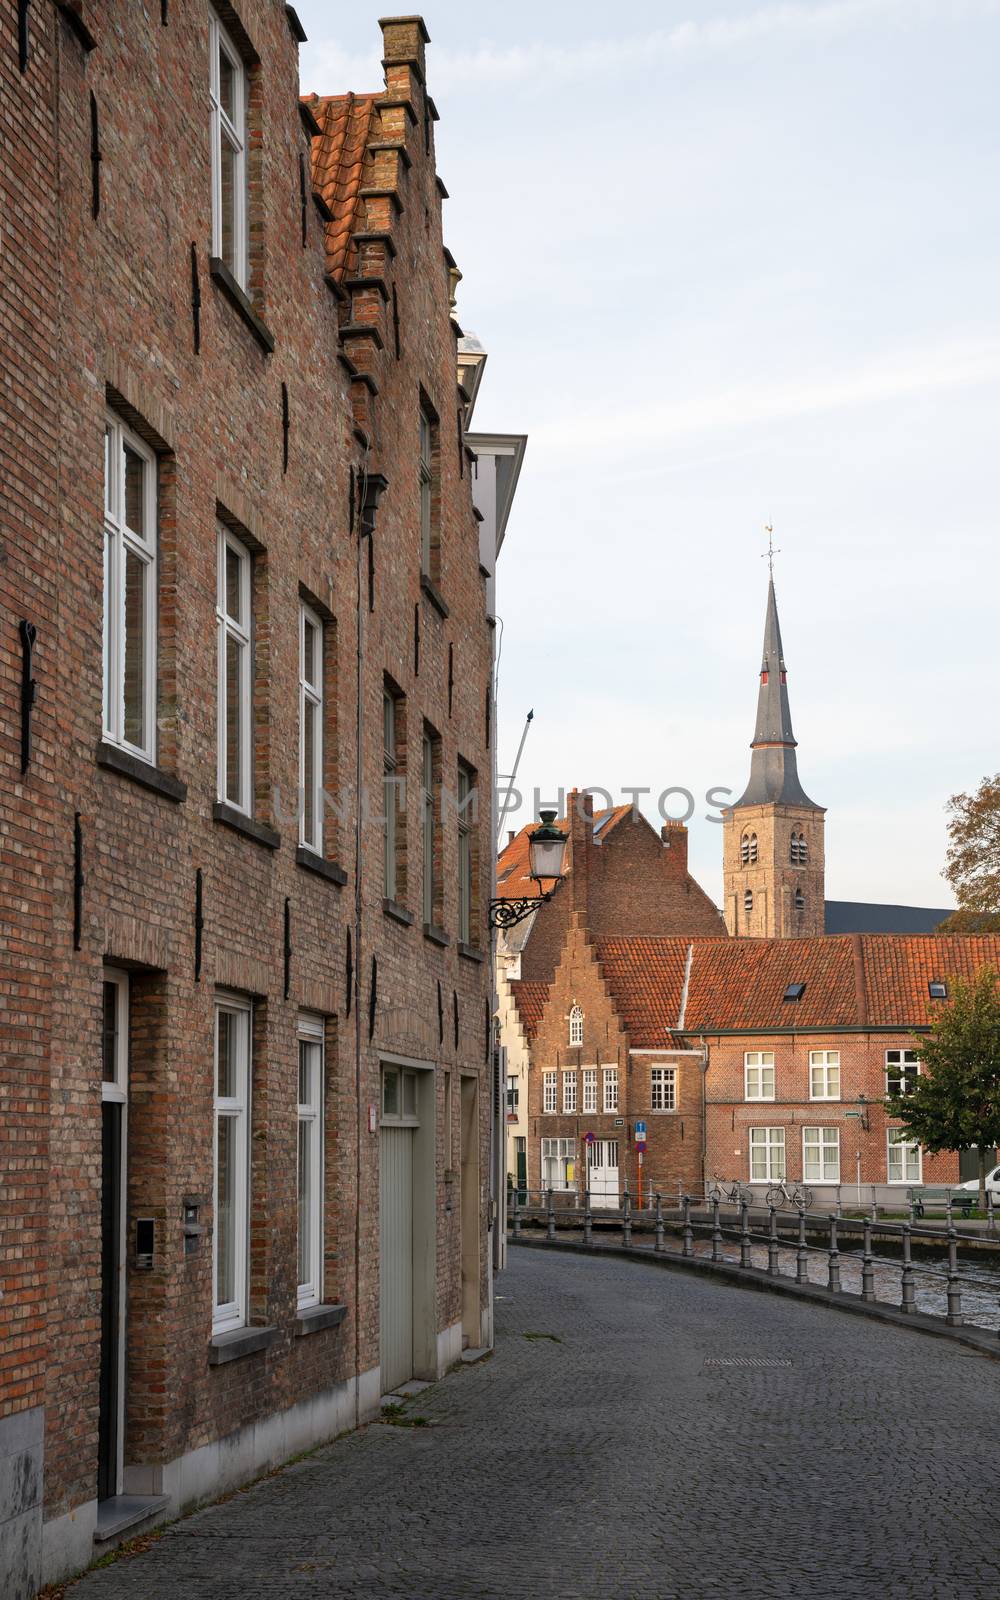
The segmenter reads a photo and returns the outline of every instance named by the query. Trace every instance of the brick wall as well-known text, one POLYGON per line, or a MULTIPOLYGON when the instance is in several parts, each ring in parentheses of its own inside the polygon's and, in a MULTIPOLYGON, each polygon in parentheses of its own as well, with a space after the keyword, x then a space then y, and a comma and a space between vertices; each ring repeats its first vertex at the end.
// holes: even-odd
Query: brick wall
POLYGON ((825 902, 824 817, 823 811, 783 805, 758 805, 725 812, 723 840, 724 911, 727 929, 732 936, 793 938, 816 937, 824 934, 825 902), (790 863, 792 832, 806 840, 807 859, 804 865, 790 863), (744 863, 741 854, 743 837, 756 838, 758 860, 744 863), (750 891, 753 905, 748 910, 745 896, 750 891), (796 895, 800 893, 805 904, 798 905, 796 895))

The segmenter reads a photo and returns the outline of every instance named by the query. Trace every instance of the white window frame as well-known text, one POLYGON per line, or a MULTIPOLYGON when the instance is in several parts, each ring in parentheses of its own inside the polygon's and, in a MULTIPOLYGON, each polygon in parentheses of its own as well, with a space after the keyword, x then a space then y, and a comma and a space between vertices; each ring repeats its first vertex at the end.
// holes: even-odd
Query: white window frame
POLYGON ((381 1099, 380 1125, 416 1127, 420 1124, 420 1085, 419 1080, 422 1075, 415 1070, 385 1063, 382 1068, 380 1089, 381 1099), (395 1083, 396 1109, 392 1109, 389 1103, 389 1083, 395 1083))
POLYGON ((555 1070, 543 1072, 543 1114, 556 1114, 558 1109, 558 1079, 557 1072, 555 1070))
POLYGON ((786 1145, 785 1130, 783 1126, 766 1126, 749 1128, 749 1170, 751 1183, 771 1183, 786 1178, 786 1145), (755 1172, 755 1155, 764 1157, 760 1163, 761 1171, 755 1172))
POLYGON ((569 1045, 573 1048, 582 1047, 584 1040, 583 1026, 584 1016, 582 1008, 574 1003, 569 1014, 569 1045))
POLYGON ((803 1128, 803 1176, 805 1183, 840 1184, 840 1128, 835 1126, 807 1126, 803 1128))
POLYGON ((891 1185, 904 1185, 920 1184, 922 1180, 922 1149, 918 1142, 906 1138, 902 1127, 889 1127, 886 1131, 887 1146, 886 1161, 887 1183, 891 1185), (901 1175, 894 1177, 891 1153, 894 1148, 902 1151, 899 1164, 901 1175), (912 1163, 915 1156, 915 1171, 907 1171, 908 1162, 912 1163))
POLYGON ((213 1201, 215 1215, 213 1230, 213 1333, 221 1333, 246 1325, 249 1234, 249 1177, 252 1010, 250 1002, 240 997, 219 995, 215 1007, 214 1081, 215 1125, 213 1158, 214 1162, 213 1201), (234 1293, 233 1299, 222 1303, 217 1299, 220 1220, 218 1213, 218 1179, 219 1124, 224 1117, 233 1123, 234 1133, 232 1148, 234 1183, 232 1234, 234 1293), (237 1039, 235 1094, 228 1096, 219 1096, 219 1018, 224 1013, 241 1019, 237 1039))
POLYGON ((809 1101, 839 1101, 841 1097, 841 1074, 840 1051, 822 1050, 809 1051, 809 1101), (816 1087, 818 1073, 819 1075, 819 1093, 816 1087), (830 1088, 835 1085, 834 1093, 830 1088))
POLYGON ((909 1093, 906 1083, 908 1077, 914 1080, 919 1077, 922 1063, 917 1052, 909 1049, 901 1048, 887 1048, 885 1054, 885 1084, 886 1094, 901 1093, 909 1093), (890 1077, 896 1077, 899 1081, 899 1087, 896 1091, 890 1087, 890 1077))
POLYGON ((668 1065, 660 1065, 651 1067, 650 1092, 650 1104, 652 1113, 671 1114, 677 1111, 677 1067, 668 1065))
POLYGON ((598 1095, 597 1072, 596 1067, 582 1069, 582 1110, 584 1114, 596 1114, 598 1110, 598 1095))
POLYGON ((577 1114, 577 1075, 575 1070, 564 1070, 562 1074, 562 1108, 564 1114, 577 1114))
POLYGON ((766 1051, 746 1051, 744 1055, 744 1099, 749 1102, 775 1102, 775 1059, 774 1052, 766 1051), (765 1077, 770 1072, 770 1093, 766 1092, 765 1077))
POLYGON ((544 1191, 551 1187, 556 1192, 564 1192, 573 1190, 575 1186, 575 1171, 571 1178, 567 1170, 569 1163, 573 1163, 574 1169, 576 1160, 576 1140, 572 1138, 541 1138, 540 1167, 541 1185, 544 1191), (556 1162, 556 1171, 547 1170, 547 1163, 556 1162))
MULTIPOLYGON (((127 1105, 128 1095, 129 1027, 129 1005, 130 995, 128 973, 106 966, 103 970, 103 981, 116 989, 116 1027, 114 1077, 110 1080, 103 1079, 103 1030, 102 1035, 102 1078, 101 1087, 102 1101, 127 1105)), ((125 1142, 123 1130, 123 1150, 125 1142)))
POLYGON ((299 724, 300 731, 299 784, 301 795, 299 843, 319 855, 323 856, 323 729, 325 650, 326 644, 324 624, 316 612, 303 601, 300 605, 299 630, 299 724), (313 680, 307 676, 305 644, 307 623, 316 631, 317 676, 313 680), (314 754, 312 794, 306 794, 306 762, 305 758, 307 721, 311 722, 314 754), (311 801, 312 829, 307 824, 311 801))
POLYGON ((619 1110, 619 1083, 618 1068, 615 1066, 603 1068, 603 1110, 605 1114, 617 1114, 619 1110))
POLYGON ((216 12, 209 11, 209 78, 212 208, 212 255, 223 260, 222 227, 222 148, 225 141, 235 156, 234 173, 233 261, 229 268, 239 286, 245 291, 248 283, 248 206, 246 112, 248 96, 246 66, 216 12), (220 51, 226 55, 233 70, 234 118, 230 118, 221 106, 219 63, 220 51))
POLYGON ((248 548, 224 525, 219 523, 217 540, 218 714, 217 788, 219 800, 248 816, 252 814, 252 557, 248 548), (239 647, 239 690, 237 698, 237 716, 239 720, 240 766, 236 799, 229 795, 227 748, 227 642, 234 639, 239 647), (226 555, 231 550, 240 562, 240 605, 245 621, 241 622, 228 615, 226 593, 226 555))
POLYGON ((518 1075, 508 1075, 506 1093, 506 1110, 508 1117, 518 1118, 519 1114, 519 1098, 520 1080, 518 1075))
POLYGON ((157 461, 153 451, 110 410, 105 415, 104 599, 103 634, 103 735, 106 740, 152 764, 156 763, 157 649, 157 461), (127 739, 125 732, 126 557, 130 555, 142 565, 144 634, 142 642, 143 695, 142 699, 143 741, 137 744, 127 739), (125 517, 125 446, 139 457, 143 464, 143 534, 127 527, 125 517))
MULTIPOLYGON (((301 1097, 302 1059, 303 1046, 310 1052, 307 1074, 309 1078, 307 1100, 298 1099, 296 1155, 298 1169, 302 1130, 306 1130, 309 1166, 306 1202, 309 1223, 307 1277, 297 1285, 297 1301, 299 1309, 321 1303, 323 1292, 324 1104, 325 1100, 325 1030, 322 1018, 301 1013, 298 1020, 297 1039, 299 1050, 299 1092, 301 1097)), ((303 1196, 297 1182, 297 1263, 301 1252, 299 1241, 302 1224, 301 1209, 303 1196)))

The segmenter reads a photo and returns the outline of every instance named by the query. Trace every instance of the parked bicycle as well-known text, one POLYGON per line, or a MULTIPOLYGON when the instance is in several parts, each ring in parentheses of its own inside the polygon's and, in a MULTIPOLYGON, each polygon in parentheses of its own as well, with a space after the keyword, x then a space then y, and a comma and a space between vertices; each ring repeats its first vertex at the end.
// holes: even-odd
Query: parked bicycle
POLYGON ((766 1199, 767 1205, 779 1208, 786 1204, 798 1209, 807 1210, 812 1206, 813 1192, 802 1183, 790 1188, 785 1179, 772 1183, 767 1192, 766 1199))
POLYGON ((751 1207, 755 1202, 753 1192, 738 1179, 731 1183, 716 1179, 714 1186, 708 1190, 707 1197, 710 1202, 728 1203, 740 1208, 744 1201, 751 1207))

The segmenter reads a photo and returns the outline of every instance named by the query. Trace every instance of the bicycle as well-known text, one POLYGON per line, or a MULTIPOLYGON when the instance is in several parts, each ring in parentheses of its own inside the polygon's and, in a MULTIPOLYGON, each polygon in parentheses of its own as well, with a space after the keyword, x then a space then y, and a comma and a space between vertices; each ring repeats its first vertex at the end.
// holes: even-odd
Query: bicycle
POLYGON ((813 1199, 813 1192, 803 1184, 796 1185, 790 1190, 784 1178, 771 1185, 767 1191, 766 1200, 767 1205, 779 1208, 786 1203, 797 1209, 806 1210, 810 1209, 813 1199))
POLYGON ((744 1186, 740 1180, 736 1180, 728 1184, 720 1180, 716 1180, 715 1185, 707 1192, 707 1197, 710 1202, 727 1203, 739 1207, 745 1202, 749 1207, 755 1203, 753 1192, 744 1186))

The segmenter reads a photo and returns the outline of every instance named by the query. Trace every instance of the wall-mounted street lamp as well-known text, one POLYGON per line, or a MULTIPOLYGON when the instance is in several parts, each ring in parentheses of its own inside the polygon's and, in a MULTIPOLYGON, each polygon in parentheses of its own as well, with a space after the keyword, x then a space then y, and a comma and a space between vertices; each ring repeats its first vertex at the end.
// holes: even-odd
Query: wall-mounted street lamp
POLYGON ((866 1132, 870 1131, 867 1110, 869 1103, 863 1092, 857 1098, 857 1102, 859 1109, 856 1111, 847 1111, 845 1114, 846 1118, 859 1120, 862 1129, 866 1132))
POLYGON ((557 885, 564 875, 563 871, 567 838, 555 825, 556 811, 541 811, 541 825, 529 835, 530 875, 540 886, 540 894, 528 897, 495 899, 490 902, 490 922, 493 927, 502 928, 512 927, 529 915, 542 903, 551 899, 557 885), (542 880, 551 880, 552 886, 547 891, 541 890, 542 880))

